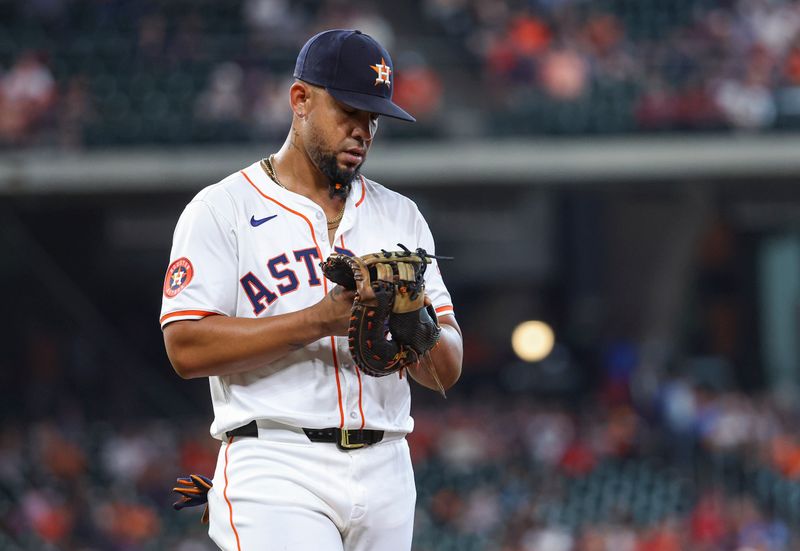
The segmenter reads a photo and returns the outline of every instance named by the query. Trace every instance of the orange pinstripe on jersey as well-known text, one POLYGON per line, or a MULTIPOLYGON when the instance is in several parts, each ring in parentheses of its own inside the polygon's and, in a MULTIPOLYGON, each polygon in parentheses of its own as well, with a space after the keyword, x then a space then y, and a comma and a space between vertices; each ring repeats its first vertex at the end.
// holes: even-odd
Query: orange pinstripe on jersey
POLYGON ((444 305, 446 306, 441 306, 435 309, 435 311, 437 314, 449 312, 453 312, 455 308, 451 305, 444 305))
POLYGON ((233 520, 233 510, 232 505, 227 496, 228 482, 227 467, 228 469, 228 454, 230 446, 233 442, 235 437, 231 437, 226 447, 225 454, 225 460, 224 475, 225 485, 223 491, 223 496, 229 508, 229 515, 230 525, 235 536, 237 547, 237 551, 241 551, 241 547, 238 533, 233 520))
MULTIPOLYGON (((251 186, 263 197, 291 213, 303 219, 308 226, 317 252, 318 258, 322 260, 322 253, 315 236, 313 224, 301 213, 290 208, 273 198, 267 195, 257 186, 253 182, 243 169, 240 172, 251 186)), ((340 428, 344 427, 344 414, 342 400, 342 394, 339 373, 339 368, 335 342, 335 338, 331 336, 333 363, 334 363, 338 400, 338 405, 340 416, 340 428)), ((323 275, 322 279, 324 294, 328 293, 327 279, 323 275)))
POLYGON ((183 311, 179 311, 166 314, 160 318, 160 323, 165 323, 163 322, 173 317, 184 316, 197 316, 204 317, 216 315, 220 315, 219 313, 199 310, 185 310, 183 311))
MULTIPOLYGON (((335 371, 335 375, 337 387, 338 403, 340 418, 340 423, 339 428, 344 428, 344 416, 341 387, 339 371, 338 359, 336 351, 336 346, 335 337, 331 335, 331 349, 335 371)), ((325 279, 323 275, 323 280, 325 279)))
MULTIPOLYGON (((355 370, 357 375, 359 386, 358 402, 359 410, 361 418, 361 424, 360 428, 363 429, 365 426, 365 417, 363 409, 362 399, 363 393, 362 381, 360 371, 357 367, 355 370)), ((344 242, 343 235, 340 235, 340 240, 342 249, 347 249, 344 242)), ((362 178, 362 187, 363 185, 363 176, 362 178)), ((363 201, 363 194, 362 199, 363 201)))
POLYGON ((355 370, 357 375, 358 381, 358 385, 359 393, 358 402, 359 410, 361 418, 361 423, 360 427, 362 430, 365 426, 365 417, 362 404, 362 378, 360 373, 360 369, 356 368, 355 370))

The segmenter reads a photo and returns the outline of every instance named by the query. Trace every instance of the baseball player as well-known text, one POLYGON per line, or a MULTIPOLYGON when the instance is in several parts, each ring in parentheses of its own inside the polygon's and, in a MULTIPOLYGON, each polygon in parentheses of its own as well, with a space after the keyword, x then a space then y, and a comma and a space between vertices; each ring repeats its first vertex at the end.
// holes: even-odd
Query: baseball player
POLYGON ((164 283, 161 322, 168 356, 177 373, 184 378, 209 377, 214 413, 211 434, 222 442, 209 496, 209 535, 221 549, 238 551, 260 549, 378 551, 410 550, 416 492, 406 436, 413 429, 408 375, 427 388, 451 387, 461 374, 462 342, 452 303, 434 259, 424 274, 426 302, 435 310, 442 330, 437 344, 429 353, 434 372, 415 366, 381 377, 368 376, 353 365, 346 336, 355 293, 325 279, 319 264, 334 253, 358 256, 403 245, 435 252, 429 227, 412 201, 360 175, 381 115, 414 122, 414 118, 392 102, 393 64, 387 50, 361 31, 331 30, 313 36, 298 55, 288 99, 293 113, 290 133, 279 151, 202 190, 186 207, 176 227, 169 266, 164 283))

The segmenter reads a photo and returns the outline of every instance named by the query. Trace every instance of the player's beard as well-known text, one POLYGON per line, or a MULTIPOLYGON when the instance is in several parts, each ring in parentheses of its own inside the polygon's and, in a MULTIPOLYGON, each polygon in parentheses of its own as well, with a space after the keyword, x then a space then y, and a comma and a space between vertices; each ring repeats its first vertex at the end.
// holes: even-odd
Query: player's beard
POLYGON ((341 169, 338 162, 336 153, 324 150, 320 147, 313 146, 307 149, 312 161, 320 171, 329 181, 329 193, 332 198, 338 196, 345 199, 349 194, 352 183, 359 175, 360 164, 353 170, 341 169))

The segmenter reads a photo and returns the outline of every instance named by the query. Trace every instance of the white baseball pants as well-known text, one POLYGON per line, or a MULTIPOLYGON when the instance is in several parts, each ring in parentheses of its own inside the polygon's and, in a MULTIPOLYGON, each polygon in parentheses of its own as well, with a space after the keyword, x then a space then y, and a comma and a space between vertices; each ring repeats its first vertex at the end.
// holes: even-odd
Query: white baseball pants
POLYGON ((233 437, 231 442, 222 444, 213 481, 214 485, 208 496, 210 517, 209 536, 223 551, 409 551, 411 547, 416 491, 408 444, 404 437, 387 438, 380 443, 349 451, 340 450, 334 443, 312 443, 300 429, 259 429, 260 437, 233 437))

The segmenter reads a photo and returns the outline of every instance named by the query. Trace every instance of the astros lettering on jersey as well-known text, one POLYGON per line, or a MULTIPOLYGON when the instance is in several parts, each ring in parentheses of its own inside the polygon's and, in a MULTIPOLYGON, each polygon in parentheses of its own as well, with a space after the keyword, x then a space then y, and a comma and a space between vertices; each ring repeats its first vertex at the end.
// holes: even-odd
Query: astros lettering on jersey
MULTIPOLYGON (((394 250, 400 242, 412 249, 421 247, 435 255, 433 239, 427 224, 413 201, 363 177, 354 181, 333 243, 329 243, 326 216, 320 207, 309 199, 279 186, 266 176, 258 162, 201 191, 183 211, 175 231, 170 263, 165 279, 160 322, 162 327, 177 320, 196 320, 213 315, 256 318, 297 311, 319 302, 333 285, 322 275, 319 263, 334 252, 361 256, 381 249, 394 250)), ((366 377, 354 366, 348 350, 347 338, 330 336, 253 371, 225 376, 209 376, 215 418, 210 433, 223 441, 225 432, 257 419, 267 419, 297 427, 365 428, 404 433, 412 431, 409 383, 403 373, 381 378, 366 377)), ((435 261, 426 272, 426 291, 438 315, 453 315, 452 303, 435 261)))

